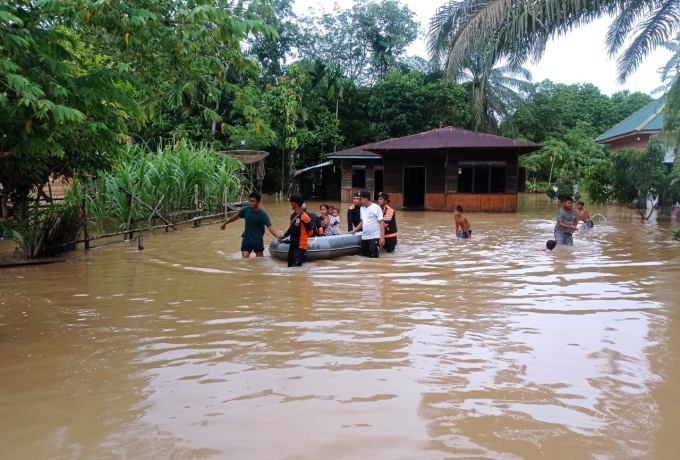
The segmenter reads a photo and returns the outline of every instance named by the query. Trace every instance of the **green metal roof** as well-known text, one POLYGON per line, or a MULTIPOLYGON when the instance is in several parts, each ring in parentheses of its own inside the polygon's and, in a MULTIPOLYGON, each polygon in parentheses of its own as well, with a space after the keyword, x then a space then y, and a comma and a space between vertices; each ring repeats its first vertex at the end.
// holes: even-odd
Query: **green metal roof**
POLYGON ((663 127, 663 109, 665 104, 666 96, 663 96, 644 107, 595 139, 595 142, 601 143, 613 138, 621 137, 627 134, 643 131, 661 131, 663 127))

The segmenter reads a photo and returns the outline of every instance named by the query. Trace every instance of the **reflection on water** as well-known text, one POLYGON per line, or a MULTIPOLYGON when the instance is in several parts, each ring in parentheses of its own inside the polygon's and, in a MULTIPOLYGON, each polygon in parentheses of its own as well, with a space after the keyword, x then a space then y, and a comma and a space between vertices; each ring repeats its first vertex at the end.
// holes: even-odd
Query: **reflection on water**
MULTIPOLYGON (((680 246, 667 240, 668 223, 649 226, 622 208, 590 209, 607 216, 607 223, 575 236, 575 248, 541 251, 552 232, 555 207, 542 197, 523 197, 518 215, 468 214, 475 233, 470 241, 454 239, 451 214, 400 211, 400 245, 395 253, 373 260, 355 257, 311 263, 294 271, 272 258, 241 260, 238 255, 241 226, 237 223, 220 233, 217 226, 147 236, 143 253, 128 245, 110 245, 84 254, 79 262, 0 271, 0 456, 4 459, 158 458, 319 459, 578 458, 676 458, 680 443, 680 319, 677 311, 680 246)), ((264 206, 281 229, 290 213, 287 204, 270 201, 264 206)))

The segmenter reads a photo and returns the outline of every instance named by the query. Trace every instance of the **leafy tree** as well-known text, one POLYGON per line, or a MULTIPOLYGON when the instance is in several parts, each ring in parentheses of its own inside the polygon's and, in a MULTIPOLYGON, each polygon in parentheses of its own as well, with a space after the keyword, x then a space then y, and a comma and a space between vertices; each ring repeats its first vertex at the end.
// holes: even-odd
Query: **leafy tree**
POLYGON ((300 43, 299 52, 301 57, 310 60, 321 59, 324 63, 338 65, 344 69, 348 78, 359 83, 370 83, 383 78, 405 52, 406 48, 417 38, 418 23, 413 19, 415 14, 405 6, 401 7, 397 0, 384 0, 379 3, 372 1, 358 0, 351 9, 341 9, 336 4, 332 14, 328 13, 302 18, 300 21, 306 37, 300 43))
POLYGON ((589 194, 592 190, 591 199, 602 202, 612 199, 623 204, 630 204, 637 203, 637 208, 642 218, 649 219, 655 207, 649 205, 649 212, 645 210, 648 201, 659 199, 674 192, 671 184, 676 175, 671 175, 663 164, 665 153, 665 145, 654 137, 645 150, 639 151, 631 149, 624 149, 609 157, 609 164, 602 162, 590 171, 587 182, 589 194))
POLYGON ((93 171, 106 168, 129 140, 128 128, 138 128, 148 123, 163 124, 166 109, 179 111, 188 105, 200 109, 205 122, 211 125, 222 120, 214 108, 222 91, 233 89, 225 78, 229 68, 241 72, 257 69, 256 64, 243 56, 240 43, 255 33, 276 37, 276 31, 261 20, 259 15, 269 10, 258 0, 233 4, 225 0, 199 1, 109 0, 64 0, 54 1, 3 3, 0 7, 0 84, 5 89, 0 96, 0 118, 3 134, 0 146, 0 181, 3 187, 3 203, 9 196, 15 204, 26 199, 30 190, 41 186, 50 174, 71 175, 74 170, 93 171))
POLYGON ((300 43, 302 38, 297 21, 297 17, 293 11, 293 0, 271 0, 271 12, 263 14, 263 20, 278 32, 278 36, 256 35, 250 39, 251 48, 249 53, 256 57, 261 66, 265 77, 270 80, 283 74, 283 69, 286 58, 300 43))
POLYGON ((538 2, 529 0, 464 0, 460 2, 449 2, 441 7, 430 22, 430 43, 446 43, 445 65, 453 73, 463 67, 466 58, 474 54, 481 44, 491 51, 487 57, 490 63, 504 56, 514 65, 524 62, 529 58, 540 58, 549 39, 599 18, 614 14, 614 20, 607 33, 606 42, 610 55, 617 55, 627 43, 617 62, 619 82, 624 82, 640 65, 649 52, 673 38, 680 24, 680 7, 677 0, 644 0, 632 1, 606 0, 579 2, 568 0, 547 0, 538 2))
POLYGON ((457 78, 466 90, 472 116, 472 130, 490 133, 497 133, 499 129, 499 124, 517 110, 525 109, 524 98, 521 91, 527 87, 532 74, 524 68, 508 66, 495 66, 490 69, 486 67, 484 55, 480 53, 471 56, 467 59, 457 78))

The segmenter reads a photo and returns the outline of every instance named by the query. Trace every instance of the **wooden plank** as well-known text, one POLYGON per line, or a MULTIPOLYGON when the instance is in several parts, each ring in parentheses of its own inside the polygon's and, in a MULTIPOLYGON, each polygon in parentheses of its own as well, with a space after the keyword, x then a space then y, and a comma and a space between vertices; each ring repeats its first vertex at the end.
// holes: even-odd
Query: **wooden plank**
POLYGON ((446 185, 446 167, 445 169, 446 158, 446 154, 434 154, 428 156, 426 160, 426 194, 444 194, 446 185))
POLYGON ((457 193, 458 189, 458 160, 454 159, 450 154, 447 154, 446 179, 446 193, 457 193))
POLYGON ((447 203, 446 199, 447 195, 443 193, 426 193, 425 202, 425 207, 429 210, 442 211, 446 210, 447 203))
POLYGON ((383 184, 384 190, 388 193, 403 193, 403 156, 400 155, 390 156, 384 161, 384 169, 383 184))
POLYGON ((519 169, 517 165, 508 165, 506 168, 506 188, 505 186, 506 193, 511 193, 516 194, 518 191, 518 179, 519 169))
POLYGON ((390 196, 390 206, 395 209, 399 209, 403 207, 403 193, 393 192, 389 192, 390 196))
POLYGON ((517 194, 446 194, 446 201, 445 210, 451 211, 457 206, 462 206, 465 212, 517 212, 517 194))

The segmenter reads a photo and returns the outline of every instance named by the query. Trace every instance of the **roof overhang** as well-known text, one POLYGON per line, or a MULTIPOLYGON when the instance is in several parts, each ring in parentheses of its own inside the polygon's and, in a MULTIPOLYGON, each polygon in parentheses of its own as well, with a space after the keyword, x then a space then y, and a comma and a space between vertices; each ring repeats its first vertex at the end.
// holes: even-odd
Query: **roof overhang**
POLYGON ((333 165, 333 161, 331 160, 332 161, 327 161, 323 163, 305 168, 295 171, 293 177, 297 177, 299 175, 304 173, 315 169, 319 169, 324 167, 333 165))
POLYGON ((659 134, 663 131, 660 130, 643 130, 639 131, 633 131, 629 132, 616 136, 608 138, 602 139, 595 139, 594 142, 598 144, 608 144, 614 141, 622 139, 633 136, 637 136, 641 134, 651 134, 649 135, 659 134))
POLYGON ((374 160, 378 160, 382 159, 382 156, 378 155, 354 155, 342 156, 344 155, 335 156, 331 154, 326 157, 333 160, 354 159, 374 160))

